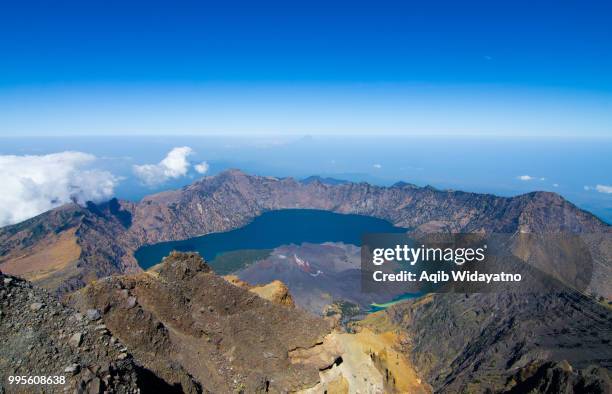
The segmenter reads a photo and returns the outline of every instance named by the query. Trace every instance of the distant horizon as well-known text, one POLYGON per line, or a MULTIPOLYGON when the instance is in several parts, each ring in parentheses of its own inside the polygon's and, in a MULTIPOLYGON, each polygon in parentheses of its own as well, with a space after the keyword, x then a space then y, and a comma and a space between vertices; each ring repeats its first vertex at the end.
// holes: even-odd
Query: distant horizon
POLYGON ((508 137, 366 136, 270 135, 266 137, 158 135, 140 136, 89 136, 0 137, 0 176, 4 179, 5 193, 0 196, 0 204, 8 208, 0 211, 0 223, 14 222, 70 199, 100 201, 114 196, 133 201, 160 191, 180 188, 203 175, 216 174, 229 168, 236 168, 250 174, 301 179, 314 175, 385 186, 398 182, 406 182, 421 186, 429 185, 441 190, 459 190, 476 193, 487 193, 507 197, 537 191, 554 192, 607 222, 612 223, 612 181, 609 170, 612 166, 612 141, 607 138, 578 137, 508 137))
POLYGON ((273 133, 225 132, 196 132, 186 133, 174 132, 143 133, 111 132, 107 133, 60 133, 30 134, 26 133, 0 134, 0 139, 5 138, 9 139, 30 138, 92 138, 115 137, 196 137, 209 138, 214 137, 225 138, 248 137, 256 139, 271 138, 284 138, 289 139, 319 137, 330 138, 344 138, 348 137, 361 138, 381 137, 386 138, 404 138, 457 139, 462 138, 485 139, 508 139, 547 140, 563 139, 592 140, 607 140, 612 139, 612 134, 526 134, 512 133, 504 134, 482 133, 421 133, 417 132, 403 133, 382 132, 342 133, 303 133, 299 132, 287 133, 273 133))
POLYGON ((251 136, 274 135, 394 135, 455 136, 592 137, 612 137, 612 93, 526 87, 513 88, 494 86, 465 86, 460 89, 439 84, 431 86, 427 84, 405 85, 400 82, 386 84, 368 83, 309 85, 306 81, 298 85, 277 86, 263 82, 254 87, 247 85, 216 85, 199 88, 197 84, 175 88, 168 86, 124 88, 111 85, 91 88, 51 87, 43 85, 34 89, 0 87, 0 136, 155 135, 240 135, 251 136))

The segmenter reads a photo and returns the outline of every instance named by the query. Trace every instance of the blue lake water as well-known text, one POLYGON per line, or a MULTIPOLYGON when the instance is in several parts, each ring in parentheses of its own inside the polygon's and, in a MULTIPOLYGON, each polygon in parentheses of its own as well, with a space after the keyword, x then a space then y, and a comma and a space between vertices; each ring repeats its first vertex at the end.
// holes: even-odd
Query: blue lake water
POLYGON ((394 298, 390 301, 382 303, 372 303, 369 310, 366 312, 372 313, 384 310, 398 303, 408 300, 420 297, 425 293, 406 293, 398 296, 394 298))
POLYGON ((296 209, 289 209, 267 212, 256 218, 244 227, 230 231, 218 233, 213 233, 180 241, 165 242, 141 247, 136 251, 135 256, 140 266, 145 270, 158 263, 173 250, 182 251, 194 251, 203 256, 205 260, 211 261, 218 255, 225 252, 249 249, 269 249, 288 244, 339 242, 361 246, 361 239, 364 233, 401 233, 407 230, 395 226, 384 220, 366 216, 350 214, 341 214, 318 210, 296 209))

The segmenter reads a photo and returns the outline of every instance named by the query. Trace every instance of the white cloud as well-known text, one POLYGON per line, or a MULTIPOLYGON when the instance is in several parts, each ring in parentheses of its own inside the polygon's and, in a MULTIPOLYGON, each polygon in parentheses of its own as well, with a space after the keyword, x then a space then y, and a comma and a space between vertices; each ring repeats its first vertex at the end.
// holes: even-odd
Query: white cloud
POLYGON ((157 185, 163 183, 168 180, 178 178, 186 175, 189 169, 190 165, 187 157, 193 153, 193 150, 189 147, 186 146, 182 147, 177 147, 172 149, 163 160, 156 164, 133 165, 133 170, 135 174, 140 180, 144 184, 151 186, 157 185))
POLYGON ((522 176, 517 176, 517 180, 518 179, 522 181, 531 181, 535 180, 544 181, 547 179, 544 177, 539 177, 527 175, 520 175, 522 176))
POLYGON ((381 169, 382 167, 382 165, 380 164, 374 164, 373 167, 377 169, 381 169))
POLYGON ((535 179, 536 178, 529 175, 521 175, 516 178, 522 181, 530 181, 535 179))
POLYGON ((603 185, 599 184, 595 186, 595 190, 596 190, 601 193, 610 194, 612 194, 612 186, 608 185, 603 185))
POLYGON ((584 185, 586 186, 583 187, 585 191, 587 191, 591 190, 591 187, 589 186, 584 185))
POLYGON ((558 183, 553 183, 552 186, 556 188, 560 186, 559 185, 558 183))
POLYGON ((68 151, 44 155, 30 155, 22 156, 10 155, 0 156, 0 178, 2 182, 2 193, 0 193, 0 225, 6 225, 16 223, 37 215, 60 205, 73 201, 83 203, 90 200, 99 201, 111 197, 119 179, 109 172, 88 168, 97 158, 92 155, 80 152, 68 151))
POLYGON ((204 174, 208 171, 209 167, 208 163, 205 161, 195 165, 194 166, 195 171, 199 173, 200 174, 204 174))

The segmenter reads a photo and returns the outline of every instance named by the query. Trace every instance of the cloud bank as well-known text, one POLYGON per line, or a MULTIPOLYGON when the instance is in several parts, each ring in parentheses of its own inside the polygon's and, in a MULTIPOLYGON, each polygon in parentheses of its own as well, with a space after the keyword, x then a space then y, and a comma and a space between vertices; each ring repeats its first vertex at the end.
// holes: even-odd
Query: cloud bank
POLYGON ((0 226, 16 223, 32 217, 63 204, 74 201, 82 204, 89 200, 98 201, 111 197, 119 179, 106 171, 91 169, 87 167, 96 160, 95 156, 81 152, 67 151, 45 155, 27 155, 23 156, 9 155, 0 156, 0 178, 2 182, 2 193, 0 193, 0 226))
POLYGON ((194 151, 189 147, 186 146, 173 148, 166 156, 163 160, 156 164, 133 165, 133 170, 135 174, 144 185, 153 186, 161 184, 171 179, 175 179, 186 175, 189 169, 190 165, 188 158, 194 151))
POLYGON ((594 186, 585 185, 583 188, 585 191, 589 191, 593 190, 601 193, 608 194, 612 194, 612 185, 608 185, 598 184, 594 186))
POLYGON ((598 184, 595 186, 595 190, 601 193, 610 194, 612 194, 612 185, 604 185, 598 184))

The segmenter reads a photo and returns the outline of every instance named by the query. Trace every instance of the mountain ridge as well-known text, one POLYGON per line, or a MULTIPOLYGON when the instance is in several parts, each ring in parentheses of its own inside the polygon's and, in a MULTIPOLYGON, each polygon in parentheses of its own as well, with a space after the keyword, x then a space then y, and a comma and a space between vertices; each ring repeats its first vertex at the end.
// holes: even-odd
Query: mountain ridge
POLYGON ((445 191, 405 184, 387 187, 351 182, 331 185, 318 182, 303 183, 292 178, 280 178, 249 175, 237 169, 231 169, 214 176, 204 177, 180 189, 165 191, 147 196, 138 202, 114 199, 98 204, 89 203, 84 207, 74 204, 65 205, 18 224, 0 229, 0 269, 31 279, 49 289, 64 293, 81 287, 93 279, 116 273, 138 272, 140 268, 132 254, 141 246, 158 242, 185 239, 213 232, 225 231, 240 227, 265 211, 292 208, 321 209, 341 213, 355 213, 386 219, 395 225, 425 232, 543 232, 610 233, 612 227, 558 195, 550 192, 533 192, 513 197, 506 197, 458 191, 445 191), (42 243, 57 244, 57 236, 73 230, 73 240, 80 249, 80 253, 53 267, 36 265, 42 257, 36 247, 42 243), (36 272, 27 270, 34 265, 36 272))

